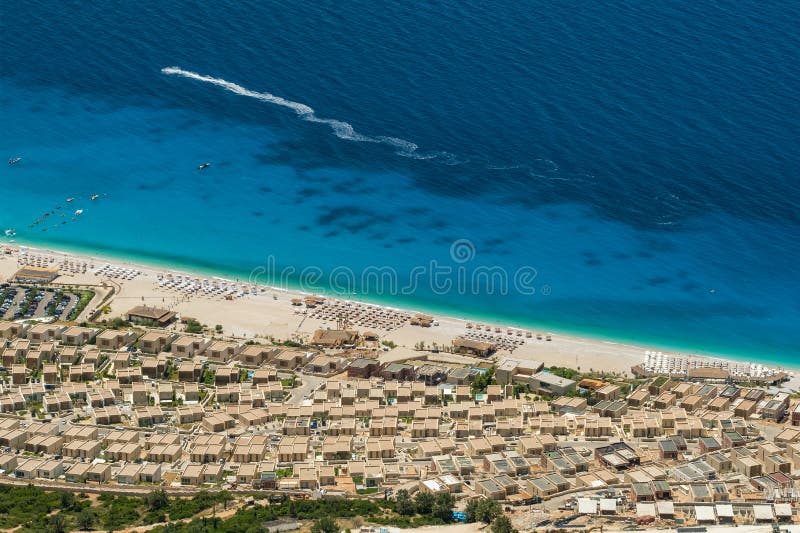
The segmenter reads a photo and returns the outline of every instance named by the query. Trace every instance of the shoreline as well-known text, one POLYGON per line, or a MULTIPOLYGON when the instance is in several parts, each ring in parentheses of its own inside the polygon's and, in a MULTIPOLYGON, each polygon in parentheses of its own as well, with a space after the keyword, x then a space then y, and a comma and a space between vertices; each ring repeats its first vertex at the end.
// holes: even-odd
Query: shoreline
MULTIPOLYGON (((151 262, 141 258, 132 258, 102 251, 58 249, 54 246, 16 241, 12 243, 0 241, 0 281, 3 275, 10 277, 5 259, 18 256, 6 254, 6 248, 25 249, 33 254, 62 257, 84 261, 106 263, 140 270, 150 278, 166 272, 191 278, 206 277, 221 281, 243 285, 258 286, 261 294, 269 293, 276 299, 275 292, 289 297, 304 296, 321 296, 330 300, 350 301, 357 305, 372 306, 401 313, 421 313, 434 315, 445 328, 428 328, 422 332, 438 338, 437 332, 446 330, 455 336, 467 323, 480 323, 496 325, 504 331, 508 329, 527 330, 551 335, 559 341, 559 350, 545 350, 541 353, 543 362, 563 366, 580 367, 580 359, 590 350, 597 354, 589 360, 608 357, 613 359, 600 361, 601 367, 630 373, 630 368, 642 362, 646 353, 662 353, 666 356, 679 356, 695 359, 741 363, 756 361, 763 365, 785 370, 800 377, 800 363, 796 368, 774 361, 753 358, 747 355, 706 352, 623 339, 615 339, 544 326, 486 317, 455 316, 447 311, 430 308, 401 307, 367 295, 349 295, 345 296, 323 292, 309 292, 296 287, 276 287, 260 282, 253 282, 234 276, 235 272, 222 272, 189 265, 155 261, 151 262), (638 354, 637 359, 633 360, 633 354, 638 354)), ((392 340, 408 341, 407 336, 397 336, 389 332, 384 338, 392 340)), ((143 302, 146 296, 152 300, 153 295, 145 296, 146 289, 138 287, 143 302)), ((256 336, 255 332, 245 331, 245 338, 249 334, 256 336)), ((120 313, 125 310, 114 309, 114 313, 120 313)), ((190 297, 186 297, 185 303, 191 303, 190 297)), ((190 316, 197 315, 190 312, 183 313, 190 316)), ((513 353, 507 357, 518 358, 513 353)), ((190 309, 197 306, 185 305, 190 309)))

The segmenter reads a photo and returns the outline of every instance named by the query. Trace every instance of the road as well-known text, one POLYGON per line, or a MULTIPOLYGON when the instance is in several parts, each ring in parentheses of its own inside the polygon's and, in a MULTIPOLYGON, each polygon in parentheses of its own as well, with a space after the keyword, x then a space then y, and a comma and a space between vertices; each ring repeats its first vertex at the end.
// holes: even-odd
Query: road
POLYGON ((298 374, 298 378, 301 382, 299 386, 291 390, 291 396, 285 403, 292 405, 299 405, 327 380, 326 378, 304 374, 298 374))

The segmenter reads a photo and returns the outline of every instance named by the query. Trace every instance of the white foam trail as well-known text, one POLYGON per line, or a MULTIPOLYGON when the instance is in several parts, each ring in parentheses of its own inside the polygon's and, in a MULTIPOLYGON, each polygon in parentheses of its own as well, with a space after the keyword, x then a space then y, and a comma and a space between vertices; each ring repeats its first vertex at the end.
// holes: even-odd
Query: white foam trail
POLYGON ((439 152, 428 154, 419 153, 417 145, 409 141, 399 138, 387 136, 369 136, 356 132, 351 124, 343 121, 318 117, 313 108, 305 104, 293 101, 265 92, 253 91, 232 82, 219 78, 200 74, 174 66, 162 68, 161 73, 169 75, 175 75, 212 84, 239 95, 257 99, 261 101, 281 106, 292 110, 302 119, 310 122, 328 125, 336 136, 342 139, 359 142, 379 143, 393 147, 398 155, 418 159, 437 159, 442 158, 448 165, 456 157, 446 152, 439 152))

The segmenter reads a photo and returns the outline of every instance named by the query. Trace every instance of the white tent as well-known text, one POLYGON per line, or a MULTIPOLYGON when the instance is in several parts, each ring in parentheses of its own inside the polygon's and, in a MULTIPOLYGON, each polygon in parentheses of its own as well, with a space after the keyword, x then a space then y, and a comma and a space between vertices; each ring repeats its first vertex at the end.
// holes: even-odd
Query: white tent
POLYGON ((716 519, 715 510, 713 506, 695 506, 695 513, 696 519, 698 523, 715 523, 716 519))
POLYGON ((593 499, 587 498, 577 498, 578 509, 578 513, 582 515, 597 515, 598 501, 593 499))
POLYGON ((651 503, 636 503, 636 511, 637 517, 642 517, 649 516, 656 517, 656 513, 655 504, 651 503))
POLYGON ((673 518, 675 514, 674 509, 674 503, 671 501, 659 501, 656 503, 659 517, 666 518, 673 518))
POLYGON ((717 515, 720 520, 732 521, 734 518, 734 512, 732 504, 716 504, 716 511, 717 515))
POLYGON ((774 515, 772 505, 754 505, 753 508, 754 517, 757 522, 770 522, 774 520, 774 515))
POLYGON ((617 514, 617 500, 612 498, 605 498, 600 500, 600 510, 601 514, 617 514))
POLYGON ((792 508, 791 504, 784 503, 774 504, 775 513, 778 519, 790 519, 793 515, 792 508))

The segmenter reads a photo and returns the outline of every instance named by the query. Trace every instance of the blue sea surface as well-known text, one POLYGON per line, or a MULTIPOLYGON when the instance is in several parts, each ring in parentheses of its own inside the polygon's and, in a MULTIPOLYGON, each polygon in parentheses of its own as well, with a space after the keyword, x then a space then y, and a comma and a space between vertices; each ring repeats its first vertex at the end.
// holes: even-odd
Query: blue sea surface
POLYGON ((290 285, 473 319, 790 365, 800 358, 800 143, 800 5, 776 0, 702 3, 441 1, 421 3, 239 1, 235 2, 0 2, 0 156, 25 158, 20 164, 0 167, 0 229, 15 228, 18 242, 132 259, 273 283, 288 267, 290 285))

